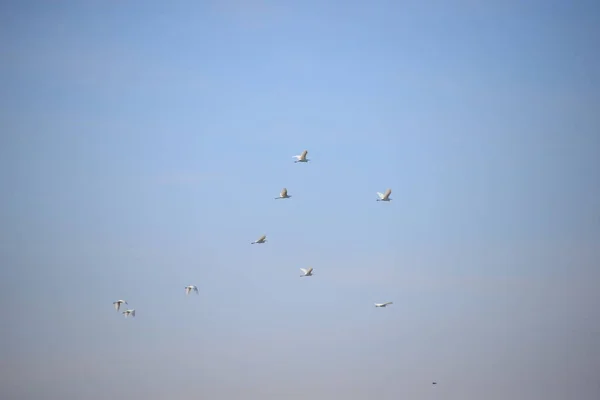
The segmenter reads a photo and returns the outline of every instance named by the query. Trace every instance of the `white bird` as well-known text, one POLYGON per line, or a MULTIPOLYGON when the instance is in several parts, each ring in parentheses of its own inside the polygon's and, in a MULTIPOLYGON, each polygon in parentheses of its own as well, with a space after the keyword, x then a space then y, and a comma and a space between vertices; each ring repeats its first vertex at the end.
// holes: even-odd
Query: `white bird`
POLYGON ((266 242, 267 242, 266 235, 262 235, 264 236, 261 236, 258 240, 251 243, 252 244, 262 244, 266 242))
POLYGON ((115 306, 116 311, 119 311, 121 305, 124 304, 129 304, 124 300, 118 300, 114 302, 113 301, 114 308, 115 306))
POLYGON ((124 318, 126 318, 131 315, 133 317, 135 317, 135 309, 131 309, 127 310, 121 313, 126 317, 124 318))
POLYGON ((379 198, 377 201, 388 201, 393 200, 388 196, 390 196, 392 191, 391 189, 387 189, 385 193, 376 192, 379 198))
POLYGON ((303 273, 304 274, 299 277, 307 277, 312 276, 312 274, 313 268, 311 267, 307 269, 301 268, 300 269, 303 273))
POLYGON ((300 162, 306 162, 311 161, 305 157, 307 157, 308 150, 304 150, 300 155, 296 155, 292 157, 297 159, 294 161, 295 163, 300 162))
POLYGON ((284 199, 292 197, 293 196, 288 195, 288 192, 286 188, 283 188, 280 193, 279 197, 274 198, 277 199, 284 199))
POLYGON ((192 290, 196 292, 196 294, 199 294, 198 288, 197 287, 193 285, 190 285, 185 287, 186 295, 190 295, 189 294, 192 290))
POLYGON ((385 303, 375 303, 375 307, 380 307, 384 308, 388 305, 390 305, 394 303, 392 302, 387 302, 385 303))

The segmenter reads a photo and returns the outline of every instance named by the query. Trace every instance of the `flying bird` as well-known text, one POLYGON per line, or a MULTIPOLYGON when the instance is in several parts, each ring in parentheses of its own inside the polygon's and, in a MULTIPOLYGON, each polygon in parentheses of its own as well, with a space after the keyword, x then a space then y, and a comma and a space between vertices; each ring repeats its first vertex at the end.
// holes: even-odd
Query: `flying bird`
POLYGON ((288 192, 286 188, 283 188, 280 193, 279 197, 274 198, 277 199, 284 199, 292 197, 293 196, 288 195, 288 192))
POLYGON ((193 285, 190 285, 185 287, 186 295, 190 295, 189 294, 192 290, 196 292, 196 294, 199 294, 198 288, 197 287, 193 285))
POLYGON ((304 274, 299 277, 307 277, 312 276, 312 274, 313 268, 311 267, 307 269, 301 268, 300 269, 303 273, 304 274))
POLYGON ((438 383, 436 382, 432 382, 432 385, 436 385, 438 383))
POLYGON ((114 308, 115 306, 116 311, 119 311, 122 304, 129 304, 124 300, 118 300, 114 302, 113 301, 114 308))
POLYGON ((135 311, 134 309, 130 309, 123 312, 122 313, 125 317, 126 318, 130 316, 135 317, 135 311))
POLYGON ((251 243, 252 244, 262 244, 266 242, 267 242, 266 235, 262 235, 264 236, 261 236, 258 240, 251 243))
POLYGON ((384 308, 388 305, 390 305, 394 303, 392 302, 387 302, 385 303, 375 303, 375 307, 379 307, 384 308))
POLYGON ((308 150, 304 150, 300 155, 296 155, 292 157, 297 159, 294 161, 295 163, 300 162, 306 162, 311 161, 305 157, 307 157, 308 150))
POLYGON ((379 198, 377 201, 388 201, 393 200, 388 196, 390 196, 392 191, 391 189, 387 189, 385 193, 376 192, 379 198))

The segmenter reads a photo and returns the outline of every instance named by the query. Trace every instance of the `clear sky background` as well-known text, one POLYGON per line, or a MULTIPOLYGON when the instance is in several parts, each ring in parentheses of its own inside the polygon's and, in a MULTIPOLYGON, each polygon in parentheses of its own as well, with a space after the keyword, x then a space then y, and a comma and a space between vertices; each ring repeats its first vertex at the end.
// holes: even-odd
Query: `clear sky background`
POLYGON ((598 400, 600 394, 600 4, 596 1, 137 1, 39 1, 4 1, 0 6, 0 250, 2 321, 0 328, 0 398, 8 400, 203 399, 301 399, 598 400), (125 319, 110 303, 122 297, 138 312, 135 319, 125 319), (294 164, 292 156, 308 148, 310 164, 294 164), (376 192, 393 188, 391 203, 376 202, 376 192), (285 185, 293 197, 284 201, 273 200, 285 185), (314 266, 314 277, 300 278, 300 267, 314 266), (201 294, 185 296, 184 285, 196 284, 201 294), (266 245, 249 245, 264 233, 270 238, 266 245), (395 304, 382 310, 372 304, 387 301, 395 304))

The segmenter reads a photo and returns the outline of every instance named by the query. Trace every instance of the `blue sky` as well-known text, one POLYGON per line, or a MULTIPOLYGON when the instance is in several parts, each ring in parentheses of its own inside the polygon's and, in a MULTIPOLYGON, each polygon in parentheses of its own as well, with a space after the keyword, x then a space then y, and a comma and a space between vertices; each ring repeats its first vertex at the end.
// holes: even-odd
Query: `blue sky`
POLYGON ((600 395, 600 268, 600 56, 599 6, 594 2, 374 1, 126 1, 6 2, 0 5, 0 173, 3 189, 0 230, 0 298, 5 309, 0 342, 0 396, 4 399, 159 399, 195 396, 217 399, 399 399, 597 399, 600 395), (138 317, 126 320, 111 307, 113 300, 127 299, 138 317), (391 203, 376 202, 376 192, 393 188, 391 203), (308 148, 310 164, 295 164, 291 157, 308 148), (197 284, 201 295, 185 297, 184 285, 197 284), (299 279, 300 267, 314 266, 314 277, 299 279), (274 201, 282 187, 287 187, 292 199, 274 201), (270 238, 266 245, 248 245, 264 233, 270 238), (394 301, 390 308, 374 309, 373 302, 394 301))

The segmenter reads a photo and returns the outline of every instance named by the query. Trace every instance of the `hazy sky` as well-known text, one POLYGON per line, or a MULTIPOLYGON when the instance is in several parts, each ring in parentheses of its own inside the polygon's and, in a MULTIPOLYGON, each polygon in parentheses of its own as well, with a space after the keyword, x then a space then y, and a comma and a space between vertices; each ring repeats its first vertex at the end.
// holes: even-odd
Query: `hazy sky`
POLYGON ((0 214, 0 299, 4 310, 0 332, 0 398, 7 400, 148 400, 190 398, 234 400, 308 399, 597 400, 600 394, 600 4, 596 1, 161 1, 40 1, 2 1, 0 8, 0 175, 2 190, 0 214), (110 303, 122 297, 138 312, 127 320, 110 303), (310 164, 294 164, 292 156, 308 148, 310 164), (391 203, 376 202, 376 192, 393 188, 391 203), (285 185, 293 197, 282 202, 273 199, 285 185), (201 294, 185 297, 184 286, 196 284, 201 294), (314 266, 314 277, 300 278, 300 267, 314 266), (270 238, 266 245, 249 245, 264 233, 270 238), (372 304, 392 300, 395 305, 381 310, 372 304))

